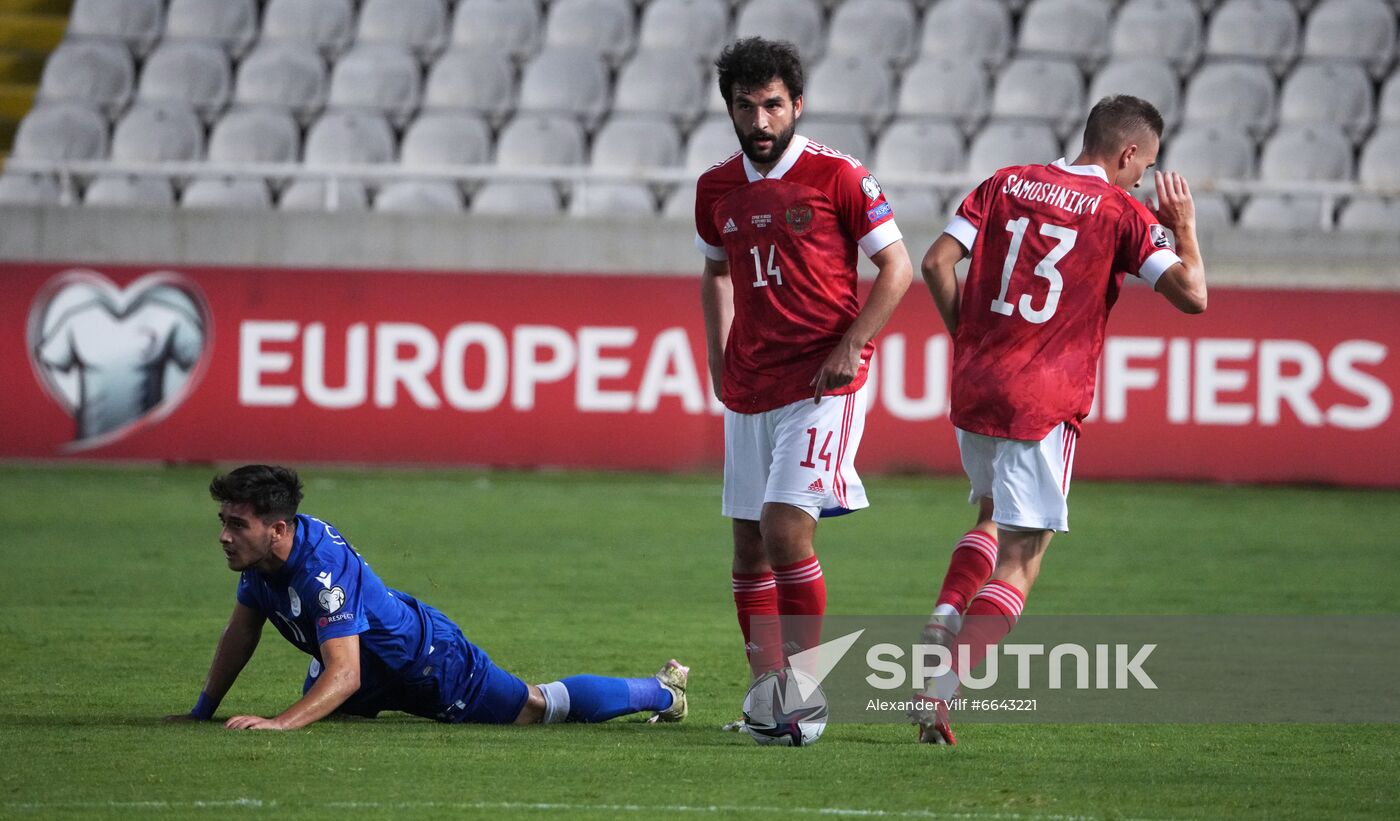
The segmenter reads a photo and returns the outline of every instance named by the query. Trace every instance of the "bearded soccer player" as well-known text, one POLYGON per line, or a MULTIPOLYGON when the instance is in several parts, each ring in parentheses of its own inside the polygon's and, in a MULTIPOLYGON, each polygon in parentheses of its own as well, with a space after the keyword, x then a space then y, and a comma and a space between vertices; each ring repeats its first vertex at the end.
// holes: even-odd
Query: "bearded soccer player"
POLYGON ((788 43, 749 38, 730 45, 716 61, 719 85, 742 149, 699 177, 696 204, 697 247, 703 253, 702 300, 713 389, 726 407, 724 418, 726 448, 721 512, 733 520, 733 593, 752 675, 785 666, 787 655, 818 644, 826 600, 825 580, 813 545, 817 519, 869 506, 854 464, 864 425, 866 376, 873 350, 872 340, 905 293, 913 275, 909 257, 879 185, 858 160, 795 133, 803 110, 803 69, 795 49, 788 43), (857 296, 857 252, 865 253, 879 270, 863 307, 857 296))
MULTIPOLYGON (((1131 96, 1112 96, 1099 101, 1088 116, 1081 155, 1074 161, 1003 168, 972 191, 923 259, 922 273, 954 344, 950 415, 971 487, 970 502, 979 505, 978 522, 956 545, 924 641, 967 648, 970 672, 1017 621, 1053 533, 1068 531, 1067 497, 1080 424, 1090 411, 1107 318, 1127 274, 1138 276, 1179 310, 1192 315, 1206 310, 1205 270, 1196 238, 1194 204, 1186 181, 1176 173, 1154 172, 1157 204, 1149 209, 1129 195, 1156 160, 1164 121, 1152 104, 1131 96), (953 266, 969 254, 972 259, 961 295, 953 266), (1173 251, 1165 228, 1177 237, 1173 251)), ((959 661, 954 652, 954 671, 931 684, 914 715, 923 742, 953 744, 946 703, 957 691, 959 661)))
POLYGON ((331 524, 297 512, 303 485, 292 470, 275 466, 249 465, 213 479, 209 492, 219 504, 220 542, 229 568, 241 573, 232 615, 220 639, 202 691, 192 711, 167 720, 209 720, 258 646, 264 623, 270 619, 288 642, 312 657, 299 700, 275 717, 235 715, 224 724, 228 729, 297 729, 335 713, 372 717, 383 711, 400 711, 446 723, 520 724, 603 721, 636 712, 655 711, 652 721, 678 721, 685 718, 688 669, 671 659, 655 677, 630 679, 583 675, 531 686, 497 666, 482 649, 469 642, 455 623, 432 606, 387 586, 331 524))

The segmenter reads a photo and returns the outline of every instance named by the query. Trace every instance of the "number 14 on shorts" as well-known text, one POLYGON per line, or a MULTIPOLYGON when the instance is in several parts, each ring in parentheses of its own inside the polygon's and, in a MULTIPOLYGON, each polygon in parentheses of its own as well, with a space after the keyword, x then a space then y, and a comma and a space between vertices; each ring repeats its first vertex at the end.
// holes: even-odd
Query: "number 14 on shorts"
POLYGON ((822 460, 825 470, 830 472, 832 455, 830 448, 834 433, 833 431, 826 431, 821 444, 820 450, 816 447, 821 432, 817 428, 813 427, 806 430, 809 437, 809 441, 806 458, 799 465, 805 468, 813 468, 817 467, 815 459, 822 460))

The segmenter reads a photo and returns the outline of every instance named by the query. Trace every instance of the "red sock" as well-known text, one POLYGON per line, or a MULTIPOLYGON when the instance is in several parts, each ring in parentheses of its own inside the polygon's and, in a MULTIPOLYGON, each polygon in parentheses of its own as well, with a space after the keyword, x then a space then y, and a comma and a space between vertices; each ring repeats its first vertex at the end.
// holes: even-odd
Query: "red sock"
POLYGON ((951 605, 960 613, 966 611, 973 596, 988 580, 995 568, 998 550, 998 539, 981 530, 974 529, 965 534, 957 544, 952 554, 947 572, 937 599, 937 605, 951 605))
MULTIPOLYGON (((957 638, 958 647, 965 645, 969 647, 967 671, 975 670, 985 657, 989 646, 995 646, 1007 635, 1017 622, 1024 606, 1025 595, 1015 587, 1001 580, 990 580, 974 597, 965 614, 963 627, 957 638)), ((964 671, 955 661, 954 666, 961 675, 964 671)))
POLYGON ((788 655, 817 646, 820 642, 822 619, 826 604, 826 588, 823 574, 818 558, 814 555, 795 563, 773 569, 777 587, 778 612, 784 617, 804 617, 791 619, 784 618, 783 625, 784 649, 788 655))
POLYGON ((779 609, 776 585, 771 570, 760 573, 732 573, 732 587, 738 618, 745 641, 745 651, 754 677, 783 666, 782 641, 778 617, 779 609))

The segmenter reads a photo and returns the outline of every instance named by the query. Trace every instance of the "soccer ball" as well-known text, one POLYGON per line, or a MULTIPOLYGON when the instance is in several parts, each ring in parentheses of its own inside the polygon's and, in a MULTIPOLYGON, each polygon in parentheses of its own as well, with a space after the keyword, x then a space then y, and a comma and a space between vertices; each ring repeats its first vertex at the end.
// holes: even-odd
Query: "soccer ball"
POLYGON ((828 716, 826 699, 817 681, 807 674, 788 667, 762 674, 750 687, 743 702, 744 729, 759 745, 792 746, 796 747, 814 744, 823 734, 828 716), (799 680, 810 688, 808 697, 803 699, 799 687, 799 680))

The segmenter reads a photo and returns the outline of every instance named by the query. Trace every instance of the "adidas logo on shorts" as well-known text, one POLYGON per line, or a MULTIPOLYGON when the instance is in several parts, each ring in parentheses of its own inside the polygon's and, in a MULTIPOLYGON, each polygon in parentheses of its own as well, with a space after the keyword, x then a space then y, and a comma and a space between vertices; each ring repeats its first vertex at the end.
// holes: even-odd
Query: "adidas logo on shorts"
POLYGON ((820 477, 818 477, 815 481, 810 484, 807 489, 810 492, 825 492, 824 486, 820 477))

